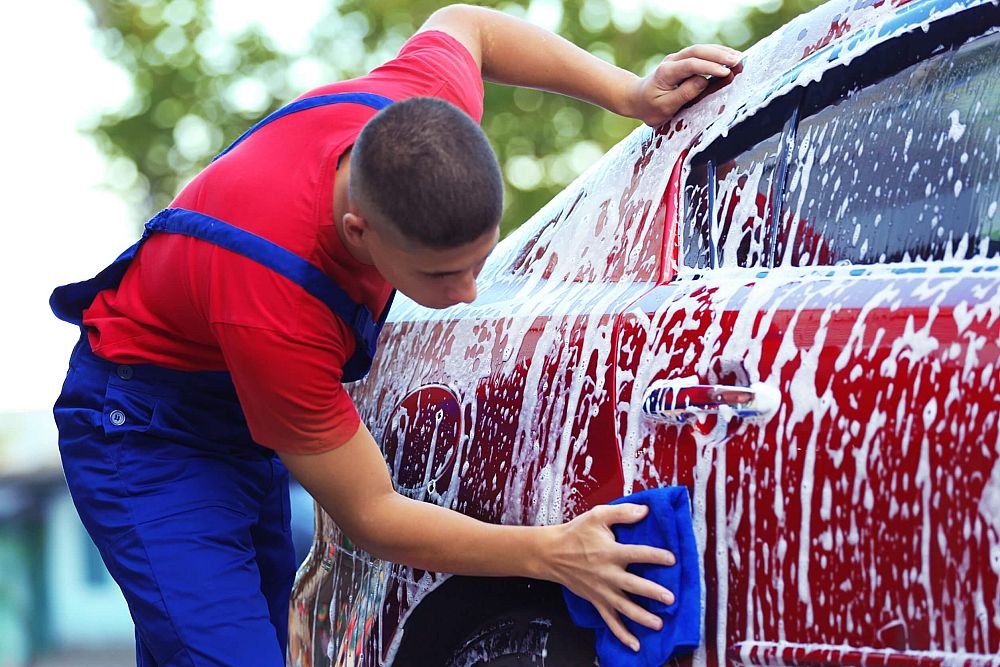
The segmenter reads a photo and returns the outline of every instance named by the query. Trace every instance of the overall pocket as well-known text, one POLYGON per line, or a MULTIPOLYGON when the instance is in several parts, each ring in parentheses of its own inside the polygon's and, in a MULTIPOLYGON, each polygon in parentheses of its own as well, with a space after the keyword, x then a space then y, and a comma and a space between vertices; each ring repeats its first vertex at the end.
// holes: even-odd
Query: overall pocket
POLYGON ((154 420, 159 397, 140 391, 136 391, 109 381, 106 392, 102 419, 105 435, 110 437, 123 435, 129 432, 145 433, 150 427, 154 420))
POLYGON ((200 388, 195 383, 182 385, 143 376, 143 368, 129 374, 127 366, 122 366, 108 379, 103 416, 103 425, 110 444, 116 448, 115 464, 135 521, 141 523, 207 507, 222 507, 249 517, 256 516, 270 477, 270 459, 247 447, 247 443, 238 436, 247 429, 240 413, 234 413, 234 401, 228 401, 200 388))

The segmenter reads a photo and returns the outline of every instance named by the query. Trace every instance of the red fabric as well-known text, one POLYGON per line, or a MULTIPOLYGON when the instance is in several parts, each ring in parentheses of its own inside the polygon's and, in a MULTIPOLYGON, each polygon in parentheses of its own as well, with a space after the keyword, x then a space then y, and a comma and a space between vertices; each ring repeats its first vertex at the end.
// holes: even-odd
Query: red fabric
MULTIPOLYGON (((180 370, 229 370, 254 439, 261 444, 279 451, 302 453, 326 451, 346 442, 359 428, 359 417, 340 380, 342 366, 354 351, 354 334, 327 307, 293 283, 248 259, 205 242, 180 235, 156 234, 144 243, 117 289, 102 291, 83 315, 92 347, 99 356, 120 363, 149 363, 180 370)), ((205 168, 176 198, 171 205, 198 211, 263 236, 309 260, 332 277, 355 301, 366 304, 376 315, 382 311, 392 288, 374 267, 357 262, 344 248, 332 220, 332 196, 337 160, 376 111, 358 104, 336 104, 292 114, 265 126, 230 153, 205 168)), ((416 96, 433 96, 452 102, 480 123, 483 98, 482 78, 473 58, 461 44, 443 32, 429 31, 410 38, 396 58, 363 77, 324 86, 302 96, 363 91, 398 100, 416 96)))

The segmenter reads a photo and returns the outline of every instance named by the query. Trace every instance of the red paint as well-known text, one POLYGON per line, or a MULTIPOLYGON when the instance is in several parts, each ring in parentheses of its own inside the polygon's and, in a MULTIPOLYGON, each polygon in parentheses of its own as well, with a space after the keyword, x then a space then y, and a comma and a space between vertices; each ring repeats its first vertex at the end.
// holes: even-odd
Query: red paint
POLYGON ((662 284, 668 282, 676 275, 679 262, 679 241, 678 236, 682 189, 681 175, 688 151, 684 150, 672 170, 658 213, 662 212, 662 219, 666 228, 661 255, 665 260, 661 264, 659 280, 662 284))
POLYGON ((742 642, 732 646, 728 652, 730 661, 753 665, 784 665, 804 667, 818 667, 828 665, 837 665, 855 667, 877 666, 894 667, 984 667, 997 664, 998 657, 993 655, 949 655, 915 651, 911 652, 869 649, 854 649, 849 647, 800 645, 788 643, 762 642, 742 642))
MULTIPOLYGON (((679 265, 686 162, 705 128, 707 114, 634 135, 592 175, 496 251, 476 304, 437 315, 408 309, 387 327, 371 377, 352 392, 401 487, 479 519, 499 523, 559 522, 631 490, 676 483, 691 489, 703 541, 706 596, 704 658, 710 664, 987 665, 1000 651, 1000 577, 992 563, 991 540, 1000 541, 979 506, 1000 460, 1000 414, 996 378, 1000 364, 1000 317, 963 315, 971 304, 1000 304, 1000 271, 897 273, 876 266, 859 277, 848 266, 759 277, 757 268, 695 278, 679 265), (776 417, 762 423, 708 419, 685 425, 649 424, 635 413, 651 383, 680 377, 706 385, 770 384, 782 397, 776 417)), ((392 657, 393 640, 424 607, 445 575, 371 566, 323 515, 316 553, 334 555, 329 573, 313 559, 303 565, 293 608, 293 644, 324 666, 330 632, 344 657, 332 664, 375 665, 392 657), (338 601, 332 620, 309 610, 330 598, 338 601)), ((818 50, 851 30, 846 18, 834 20, 826 37, 808 48, 818 50)), ((751 213, 769 215, 770 203, 756 192, 751 213)), ((808 229, 815 254, 822 255, 822 240, 808 229)), ((798 46, 785 54, 788 68, 798 63, 798 46)), ((737 109, 742 100, 725 98, 724 105, 737 109)))

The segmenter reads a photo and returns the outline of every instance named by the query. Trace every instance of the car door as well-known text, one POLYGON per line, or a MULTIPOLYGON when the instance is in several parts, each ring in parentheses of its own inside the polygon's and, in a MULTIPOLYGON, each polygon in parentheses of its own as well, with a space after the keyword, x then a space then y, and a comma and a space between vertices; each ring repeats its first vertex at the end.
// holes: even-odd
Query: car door
MULTIPOLYGON (((556 524, 621 495, 622 480, 613 395, 615 371, 614 333, 620 310, 659 278, 664 226, 663 194, 638 177, 663 138, 647 135, 644 140, 626 142, 500 246, 479 280, 484 287, 474 303, 435 312, 401 298, 392 311, 370 376, 351 387, 352 397, 384 454, 397 491, 413 498, 451 508, 486 522, 529 525, 556 524)), ((327 651, 339 662, 389 663, 398 650, 405 656, 413 643, 448 644, 449 637, 479 617, 450 618, 431 641, 412 630, 404 641, 403 627, 415 609, 451 576, 376 561, 355 547, 320 510, 312 558, 303 567, 295 599, 303 602, 292 616, 300 643, 320 665, 327 651)))
POLYGON ((695 661, 854 663, 874 655, 937 662, 957 656, 988 662, 1000 651, 1000 403, 1000 261, 1000 76, 1000 36, 969 15, 900 37, 776 100, 711 144, 693 146, 671 185, 680 204, 679 274, 639 298, 620 320, 617 391, 625 490, 683 483, 692 489, 695 528, 703 558, 706 645, 695 661), (749 387, 777 401, 756 417, 749 387))

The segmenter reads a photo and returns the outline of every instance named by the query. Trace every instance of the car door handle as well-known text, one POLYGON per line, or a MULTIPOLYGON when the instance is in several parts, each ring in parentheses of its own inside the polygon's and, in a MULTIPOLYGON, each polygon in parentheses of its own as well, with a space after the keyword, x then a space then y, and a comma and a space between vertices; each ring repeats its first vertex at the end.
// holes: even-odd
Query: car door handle
POLYGON ((651 420, 670 423, 682 423, 702 415, 714 414, 724 417, 731 417, 768 419, 776 412, 781 403, 780 391, 759 381, 748 386, 710 385, 696 384, 697 380, 690 377, 654 382, 645 392, 642 407, 643 415, 651 420))

